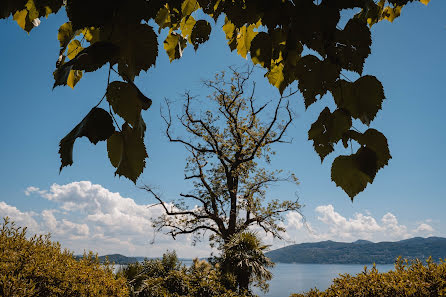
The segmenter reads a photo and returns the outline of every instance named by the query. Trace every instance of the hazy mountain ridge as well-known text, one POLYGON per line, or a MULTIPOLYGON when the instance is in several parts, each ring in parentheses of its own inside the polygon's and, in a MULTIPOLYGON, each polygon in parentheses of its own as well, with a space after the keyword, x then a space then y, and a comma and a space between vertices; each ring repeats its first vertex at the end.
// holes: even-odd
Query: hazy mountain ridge
POLYGON ((303 263, 326 264, 368 264, 372 263, 381 264, 393 264, 396 258, 399 256, 412 259, 417 258, 422 260, 427 259, 430 255, 436 262, 441 258, 446 258, 446 238, 436 237, 423 238, 419 237, 393 242, 381 242, 375 243, 365 240, 360 240, 350 243, 329 241, 325 241, 313 243, 305 243, 292 245, 277 249, 266 253, 269 258, 274 262, 287 263, 303 263))

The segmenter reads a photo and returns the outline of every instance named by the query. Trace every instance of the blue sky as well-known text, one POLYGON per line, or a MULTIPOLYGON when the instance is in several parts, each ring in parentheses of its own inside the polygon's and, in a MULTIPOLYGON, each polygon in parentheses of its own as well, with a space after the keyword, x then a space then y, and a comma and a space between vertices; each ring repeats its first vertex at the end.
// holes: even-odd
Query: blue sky
MULTIPOLYGON (((372 52, 366 62, 364 73, 374 75, 383 83, 386 97, 383 108, 371 126, 387 135, 392 156, 389 165, 379 172, 373 184, 351 202, 347 195, 330 180, 330 166, 335 155, 328 157, 322 165, 307 136, 308 128, 332 97, 327 96, 305 111, 301 95, 294 96, 291 101, 297 116, 287 135, 294 139, 292 144, 281 144, 274 147, 277 153, 272 162, 273 167, 293 171, 301 182, 297 188, 286 185, 271 188, 270 197, 293 198, 294 192, 298 193, 310 229, 303 228, 300 219, 295 213, 287 217, 288 239, 295 242, 325 240, 353 241, 360 238, 378 240, 397 240, 412 236, 446 236, 446 221, 443 214, 446 208, 445 171, 446 132, 445 101, 446 37, 446 1, 432 0, 427 7, 420 4, 409 5, 403 9, 402 16, 393 23, 383 21, 372 28, 373 39, 372 52)), ((153 239, 147 205, 155 202, 144 192, 138 189, 129 180, 115 177, 106 155, 105 142, 94 146, 84 138, 75 143, 74 166, 66 168, 59 175, 58 143, 102 97, 106 86, 106 70, 86 74, 74 90, 68 87, 59 87, 52 91, 52 75, 58 55, 57 29, 65 20, 64 11, 45 20, 28 35, 11 19, 0 21, 0 31, 3 41, 0 47, 0 84, 1 88, 0 147, 0 216, 9 215, 19 223, 31 225, 34 232, 49 232, 66 247, 78 252, 85 248, 104 253, 117 251, 129 255, 158 256, 167 248, 179 250, 180 256, 202 256, 209 252, 205 244, 195 248, 190 247, 190 237, 174 241, 159 235, 153 245, 148 244, 153 239)), ((148 127, 146 142, 150 158, 140 182, 156 186, 165 197, 174 199, 180 191, 191 189, 183 180, 186 152, 182 146, 169 143, 163 133, 164 126, 158 110, 165 98, 180 100, 185 89, 200 95, 200 81, 231 65, 243 65, 247 61, 229 50, 218 22, 209 41, 195 52, 190 45, 185 51, 182 59, 170 63, 161 43, 156 66, 139 77, 136 82, 144 94, 153 99, 153 107, 143 114, 148 127)), ((260 70, 256 75, 258 97, 277 98, 279 92, 270 86, 260 70)), ((345 151, 337 147, 339 154, 345 151)))

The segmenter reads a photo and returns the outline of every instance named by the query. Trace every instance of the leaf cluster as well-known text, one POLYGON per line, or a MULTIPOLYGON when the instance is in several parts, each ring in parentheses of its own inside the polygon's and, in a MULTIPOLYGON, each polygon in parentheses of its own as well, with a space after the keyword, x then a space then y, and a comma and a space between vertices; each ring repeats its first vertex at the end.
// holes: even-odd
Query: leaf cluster
MULTIPOLYGON (((113 107, 109 112, 110 116, 102 122, 91 121, 103 138, 107 139, 110 161, 116 169, 115 174, 123 175, 135 182, 144 168, 147 155, 144 145, 144 123, 140 115, 141 109, 140 98, 144 98, 133 83, 134 78, 155 64, 158 54, 158 38, 163 29, 169 30, 163 44, 170 61, 181 58, 186 47, 191 44, 195 51, 210 38, 213 26, 205 19, 213 19, 216 23, 220 16, 224 19, 223 30, 231 50, 266 69, 265 77, 282 94, 289 85, 296 81, 307 108, 328 93, 332 94, 336 107, 333 113, 324 110, 310 130, 309 137, 322 160, 333 151, 334 146, 341 138, 344 145, 358 140, 350 136, 351 121, 358 120, 368 126, 381 108, 384 97, 383 87, 376 77, 363 74, 365 60, 370 55, 372 41, 370 29, 375 23, 383 20, 394 21, 401 13, 402 8, 410 2, 420 2, 426 5, 430 0, 319 0, 276 0, 268 1, 246 0, 241 1, 227 0, 133 0, 129 1, 107 0, 90 1, 86 0, 9 0, 0 4, 0 18, 12 16, 22 28, 28 32, 40 23, 39 18, 56 12, 64 5, 69 21, 59 28, 60 53, 56 66, 54 86, 63 85, 75 86, 86 72, 94 71, 108 63, 107 100, 113 107), (114 120, 119 136, 110 132, 110 120, 115 114, 124 119, 122 129, 114 120), (340 27, 341 15, 350 8, 358 12, 349 18, 344 26, 340 27), (111 70, 123 80, 109 83, 111 70), (358 79, 353 82, 346 77, 347 73, 356 73, 358 79), (153 20, 158 27, 157 33, 149 24, 153 20)), ((382 156, 388 151, 387 140, 374 147, 361 145, 357 152, 336 158, 332 166, 332 180, 346 192, 352 199, 370 183, 383 163, 387 164, 388 159, 379 160, 378 155, 382 156)), ((72 163, 69 145, 75 141, 70 139, 60 151, 63 167, 72 163)))
POLYGON ((59 243, 50 241, 50 235, 42 236, 27 236, 27 229, 18 227, 6 217, 0 227, 0 296, 71 296, 75 297, 80 296, 128 296, 128 290, 124 279, 120 277, 115 278, 112 267, 107 263, 101 264, 96 256, 91 253, 86 254, 77 262, 72 253, 67 250, 62 251, 59 243))
POLYGON ((375 266, 368 270, 366 266, 363 272, 353 276, 346 274, 342 274, 337 278, 333 280, 333 284, 325 291, 321 291, 313 289, 303 294, 292 294, 291 297, 317 297, 352 296, 370 297, 375 296, 406 296, 410 297, 421 296, 446 296, 446 261, 442 260, 437 265, 430 257, 425 264, 418 260, 404 260, 400 257, 395 264, 394 270, 384 273, 379 273, 375 266))
POLYGON ((264 254, 270 246, 262 244, 262 243, 257 233, 252 231, 245 231, 236 234, 231 237, 230 241, 221 247, 222 253, 221 257, 216 258, 216 261, 221 264, 221 269, 227 278, 234 275, 236 285, 238 286, 239 292, 249 291, 251 285, 262 288, 260 289, 265 293, 268 291, 269 287, 268 281, 272 279, 272 274, 268 269, 273 268, 275 264, 264 254))

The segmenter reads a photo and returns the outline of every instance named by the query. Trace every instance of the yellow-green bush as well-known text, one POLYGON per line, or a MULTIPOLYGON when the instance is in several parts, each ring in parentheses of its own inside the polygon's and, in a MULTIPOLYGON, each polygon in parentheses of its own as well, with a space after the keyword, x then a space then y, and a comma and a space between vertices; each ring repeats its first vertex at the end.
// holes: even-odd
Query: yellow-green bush
POLYGON ((364 269, 364 271, 354 276, 347 274, 342 274, 334 280, 332 285, 326 291, 320 291, 315 289, 303 294, 292 294, 291 297, 327 297, 342 296, 369 297, 382 296, 389 297, 398 296, 411 297, 434 296, 446 296, 446 261, 442 260, 437 264, 432 261, 432 259, 428 259, 425 265, 419 260, 414 261, 402 260, 400 257, 396 262, 394 270, 385 273, 381 273, 374 267, 370 270, 364 269))
POLYGON ((175 252, 169 252, 164 254, 162 259, 147 259, 142 263, 133 263, 122 269, 118 274, 124 276, 128 279, 130 290, 130 296, 135 297, 247 297, 253 295, 247 294, 240 294, 228 288, 223 284, 221 272, 218 268, 204 260, 195 259, 190 267, 183 266, 177 257, 175 252))
POLYGON ((50 235, 27 237, 26 228, 20 228, 5 218, 0 230, 0 296, 4 297, 21 296, 74 296, 78 297, 85 296, 128 296, 128 290, 124 278, 115 278, 110 264, 101 265, 97 257, 90 252, 78 261, 74 259, 73 254, 66 250, 62 251, 59 243, 50 241, 50 235))

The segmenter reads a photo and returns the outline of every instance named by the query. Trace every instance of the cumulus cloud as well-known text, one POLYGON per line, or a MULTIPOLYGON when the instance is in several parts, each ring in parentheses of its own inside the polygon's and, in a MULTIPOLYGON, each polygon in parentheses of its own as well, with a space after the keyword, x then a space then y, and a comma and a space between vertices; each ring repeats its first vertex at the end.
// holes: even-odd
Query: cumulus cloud
POLYGON ((434 229, 431 225, 424 223, 420 223, 416 229, 415 230, 416 233, 430 233, 434 231, 434 229))
MULTIPOLYGON (((4 202, 0 202, 0 217, 9 216, 19 225, 28 226, 31 232, 41 234, 50 232, 54 240, 60 241, 63 246, 79 253, 91 249, 100 254, 121 253, 126 255, 159 256, 168 249, 177 251, 180 257, 208 256, 211 252, 207 242, 192 246, 192 236, 180 236, 175 240, 163 234, 155 233, 152 225, 153 219, 163 214, 162 206, 155 204, 139 204, 134 199, 124 197, 101 186, 87 181, 80 181, 63 185, 53 184, 47 191, 31 186, 25 190, 25 194, 33 199, 44 199, 54 202, 55 208, 43 210, 39 213, 22 211, 4 202), (155 237, 155 244, 151 243, 155 237)), ((365 239, 376 241, 388 240, 393 241, 415 236, 431 236, 435 231, 429 219, 419 222, 412 229, 400 223, 397 217, 390 212, 377 219, 370 211, 366 210, 347 217, 336 211, 334 205, 328 204, 315 207, 316 220, 309 222, 298 212, 290 212, 285 215, 285 220, 278 224, 287 230, 283 235, 284 241, 275 240, 271 235, 265 236, 261 228, 252 228, 262 234, 263 241, 275 248, 293 243, 310 242, 323 240, 350 241, 365 239)))
POLYGON ((91 248, 101 254, 118 252, 129 255, 159 256, 168 249, 176 249, 179 255, 184 257, 203 256, 209 255, 209 249, 204 245, 193 248, 191 236, 181 236, 175 241, 163 234, 156 234, 155 244, 151 244, 154 238, 155 234, 152 224, 153 219, 161 215, 164 211, 160 205, 146 204, 138 204, 131 198, 122 197, 119 193, 112 192, 98 184, 93 184, 87 180, 63 185, 54 184, 47 190, 42 190, 36 187, 28 187, 25 191, 26 195, 36 194, 41 197, 56 203, 59 209, 43 210, 39 216, 41 229, 51 232, 53 237, 77 252, 81 252, 85 249, 91 248))
POLYGON ((301 230, 302 222, 295 217, 288 217, 288 230, 287 228, 288 237, 302 243, 302 238, 310 239, 308 241, 328 240, 341 241, 354 241, 358 239, 364 239, 376 242, 381 241, 394 241, 409 238, 415 236, 431 236, 435 229, 426 222, 431 222, 428 218, 425 223, 421 223, 415 228, 411 229, 407 226, 400 223, 395 215, 389 212, 383 215, 381 219, 374 217, 370 211, 366 210, 362 213, 356 213, 351 217, 346 217, 336 211, 332 204, 316 206, 315 210, 319 227, 315 228, 310 225, 310 228, 303 228, 302 231, 306 231, 308 236, 297 235, 292 229, 301 230))
POLYGON ((325 237, 341 238, 346 240, 350 239, 354 239, 358 237, 366 239, 371 239, 373 233, 378 232, 383 230, 383 227, 378 224, 375 218, 370 215, 360 213, 356 213, 352 218, 346 218, 334 210, 333 205, 322 205, 315 208, 315 210, 318 215, 317 219, 327 225, 329 229, 329 235, 322 236, 325 237))
POLYGON ((23 227, 27 227, 29 231, 36 233, 40 230, 39 225, 35 219, 36 213, 32 212, 23 212, 16 208, 5 203, 0 201, 0 218, 8 217, 14 221, 18 226, 23 227))

